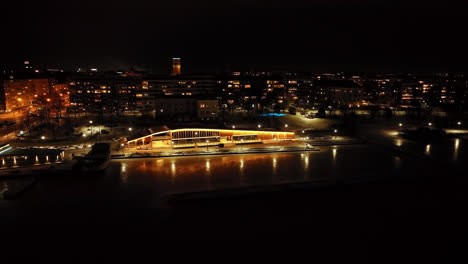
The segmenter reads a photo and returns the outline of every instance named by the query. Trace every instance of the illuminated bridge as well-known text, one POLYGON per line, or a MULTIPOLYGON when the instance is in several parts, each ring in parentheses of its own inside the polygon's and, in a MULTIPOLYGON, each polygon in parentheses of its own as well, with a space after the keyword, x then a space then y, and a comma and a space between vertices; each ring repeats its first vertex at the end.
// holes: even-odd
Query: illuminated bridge
POLYGON ((190 128, 186 128, 184 129, 180 129, 161 131, 127 141, 127 147, 131 148, 150 149, 160 147, 171 147, 175 148, 216 146, 217 145, 228 143, 233 144, 239 144, 258 143, 267 140, 279 140, 294 139, 294 132, 270 131, 242 130, 212 129, 190 128))

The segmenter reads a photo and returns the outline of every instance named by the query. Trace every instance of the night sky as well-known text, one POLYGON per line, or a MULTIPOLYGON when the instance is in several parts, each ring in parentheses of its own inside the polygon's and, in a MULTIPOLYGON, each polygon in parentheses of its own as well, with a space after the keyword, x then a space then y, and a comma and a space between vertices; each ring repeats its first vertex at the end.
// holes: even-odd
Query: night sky
POLYGON ((69 70, 78 67, 97 67, 103 69, 149 69, 157 71, 169 71, 171 57, 182 57, 183 70, 193 72, 221 70, 283 70, 314 71, 340 70, 349 71, 398 71, 405 70, 422 71, 443 70, 462 71, 467 70, 466 7, 446 1, 398 1, 370 0, 250 1, 192 1, 184 0, 163 2, 159 1, 122 0, 104 1, 8 1, 13 3, 2 3, 2 44, 0 66, 15 66, 28 57, 38 67, 61 67, 69 70))

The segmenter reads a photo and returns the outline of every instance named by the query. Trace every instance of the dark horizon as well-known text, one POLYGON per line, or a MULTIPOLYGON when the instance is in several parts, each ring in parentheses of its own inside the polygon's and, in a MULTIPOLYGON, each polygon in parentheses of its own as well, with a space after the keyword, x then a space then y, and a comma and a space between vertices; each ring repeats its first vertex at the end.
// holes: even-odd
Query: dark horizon
POLYGON ((203 1, 197 4, 182 0, 176 4, 134 1, 130 4, 124 1, 100 2, 83 1, 64 4, 58 1, 49 0, 45 3, 21 1, 6 4, 9 11, 2 19, 6 29, 1 65, 6 68, 21 64, 27 58, 38 68, 50 68, 57 67, 69 70, 94 67, 106 70, 127 70, 131 68, 161 72, 170 72, 170 61, 172 57, 182 57, 182 72, 245 71, 271 71, 278 70, 301 71, 364 71, 376 72, 422 71, 467 71, 466 62, 468 58, 465 48, 468 44, 464 37, 463 8, 458 4, 415 1, 411 3, 357 0, 353 1, 316 1, 312 4, 305 1, 271 2, 259 2, 251 4, 246 1, 226 2, 203 1))

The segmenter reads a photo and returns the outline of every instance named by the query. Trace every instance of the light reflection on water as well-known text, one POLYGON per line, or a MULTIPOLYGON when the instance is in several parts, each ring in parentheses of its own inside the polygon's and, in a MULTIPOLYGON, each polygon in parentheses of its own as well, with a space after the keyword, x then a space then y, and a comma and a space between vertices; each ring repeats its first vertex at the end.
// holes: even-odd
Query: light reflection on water
POLYGON ((127 167, 126 163, 121 163, 121 171, 120 175, 121 181, 125 184, 127 183, 128 179, 128 174, 126 168, 127 167))
POLYGON ((430 155, 431 153, 431 145, 429 144, 426 145, 425 153, 426 155, 430 155))
POLYGON ((172 161, 171 166, 171 175, 173 179, 176 175, 176 168, 175 161, 172 161))
POLYGON ((396 139, 395 141, 395 145, 399 147, 401 147, 403 144, 403 140, 399 138, 400 139, 396 139))
POLYGON ((458 160, 458 153, 459 151, 460 139, 458 138, 455 139, 454 147, 453 160, 456 161, 458 160))
MULTIPOLYGON (((407 157, 401 155, 401 160, 395 157, 389 152, 375 145, 356 145, 352 146, 320 147, 320 151, 291 153, 259 154, 189 157, 150 158, 143 159, 112 160, 103 175, 99 177, 80 177, 58 178, 52 177, 39 182, 40 188, 33 188, 30 193, 22 198, 31 203, 41 203, 45 201, 72 200, 81 199, 86 196, 88 201, 120 201, 141 203, 146 201, 151 207, 156 198, 165 194, 251 186, 261 186, 273 184, 297 182, 326 183, 334 184, 341 182, 348 183, 357 180, 399 176, 400 174, 412 176, 419 172, 421 167, 431 170, 430 165, 425 161, 418 162, 413 159, 407 161, 407 157)), ((463 154, 463 141, 459 142, 459 159, 463 154)), ((451 152, 455 143, 450 142, 451 152)), ((433 155, 437 148, 433 146, 433 155)), ((424 145, 420 152, 424 153, 424 145)), ((451 154, 447 159, 452 159, 451 154)))
POLYGON ((113 169, 116 164, 120 164, 121 184, 128 184, 132 186, 147 186, 161 192, 179 192, 221 188, 303 181, 314 181, 328 179, 333 180, 337 174, 353 174, 360 175, 360 168, 374 167, 378 164, 382 167, 393 169, 398 166, 391 155, 383 159, 373 152, 365 151, 360 155, 350 150, 343 150, 343 147, 321 147, 321 151, 316 152, 236 155, 193 157, 182 157, 151 159, 140 159, 121 161, 112 161, 106 173, 110 175, 117 172, 113 169), (338 159, 338 150, 340 150, 340 159, 338 159))

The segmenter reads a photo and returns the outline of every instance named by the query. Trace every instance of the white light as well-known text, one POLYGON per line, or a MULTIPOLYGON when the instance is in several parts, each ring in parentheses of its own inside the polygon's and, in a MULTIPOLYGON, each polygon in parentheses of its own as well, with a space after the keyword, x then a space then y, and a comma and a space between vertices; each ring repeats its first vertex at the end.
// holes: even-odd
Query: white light
POLYGON ((401 123, 399 123, 399 126, 402 127, 404 125, 401 123))
POLYGON ((261 126, 262 125, 258 124, 258 128, 261 128, 261 126))
POLYGON ((86 137, 86 134, 83 133, 83 137, 86 137))
POLYGON ((304 129, 303 131, 302 129, 302 133, 305 133, 304 129))
POLYGON ((130 127, 127 129, 130 131, 132 131, 132 128, 130 127))
POLYGON ((428 123, 429 126, 432 126, 432 123, 428 123))
POLYGON ((22 136, 24 133, 24 131, 21 130, 20 133, 22 136))
POLYGON ((91 120, 88 122, 91 124, 94 122, 91 120))
POLYGON ((426 154, 429 154, 430 152, 431 145, 429 143, 426 147, 426 154))
POLYGON ((285 127, 288 127, 288 124, 285 124, 285 127))
POLYGON ((459 121, 458 120, 457 125, 461 125, 461 122, 459 121))
POLYGON ((1 151, 0 150, 0 154, 9 150, 13 148, 12 147, 8 147, 8 148, 1 151))
POLYGON ((88 145, 88 147, 91 147, 91 145, 88 145))
POLYGON ((335 128, 334 133, 337 133, 337 130, 335 128))
POLYGON ((233 124, 232 128, 235 129, 235 126, 233 124))
POLYGON ((121 146, 124 147, 124 144, 122 142, 121 146))
POLYGON ((45 136, 42 136, 41 139, 44 140, 45 138, 45 136))

